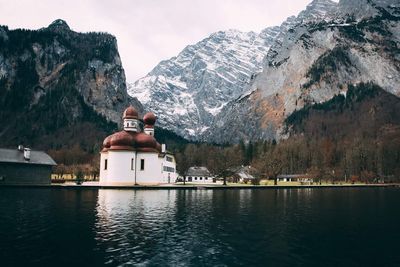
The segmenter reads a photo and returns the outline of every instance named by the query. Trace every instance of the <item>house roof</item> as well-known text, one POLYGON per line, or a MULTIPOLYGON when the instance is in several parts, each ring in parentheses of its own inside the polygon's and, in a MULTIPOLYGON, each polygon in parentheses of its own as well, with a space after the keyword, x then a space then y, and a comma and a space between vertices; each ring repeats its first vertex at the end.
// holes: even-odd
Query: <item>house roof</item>
POLYGON ((187 176, 211 176, 211 174, 207 168, 205 167, 190 167, 186 173, 187 176))
POLYGON ((239 176, 239 178, 244 179, 255 179, 253 175, 251 175, 255 172, 257 172, 257 170, 249 166, 236 166, 238 167, 233 167, 229 169, 235 175, 239 176))
POLYGON ((242 179, 255 179, 255 177, 249 173, 245 171, 241 171, 241 172, 234 173, 237 175, 242 179))
POLYGON ((165 155, 173 156, 175 159, 175 154, 170 151, 166 150, 165 152, 161 152, 157 155, 160 157, 162 157, 160 158, 167 156, 165 155))
POLYGON ((258 172, 254 167, 248 166, 235 166, 237 167, 232 167, 228 169, 229 171, 233 173, 233 175, 236 175, 243 179, 255 179, 255 175, 259 174, 258 173, 258 172))
POLYGON ((24 152, 16 149, 6 149, 0 148, 0 162, 15 163, 35 164, 42 165, 57 165, 56 163, 49 155, 42 151, 38 151, 32 150, 30 152, 30 160, 25 160, 24 157, 24 152))

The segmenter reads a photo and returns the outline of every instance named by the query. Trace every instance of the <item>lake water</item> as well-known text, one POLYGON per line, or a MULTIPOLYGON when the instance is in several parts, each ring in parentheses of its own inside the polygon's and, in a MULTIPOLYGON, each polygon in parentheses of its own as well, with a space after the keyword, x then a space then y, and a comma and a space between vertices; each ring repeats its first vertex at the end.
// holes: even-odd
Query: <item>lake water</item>
POLYGON ((97 266, 105 264, 109 266, 323 266, 400 266, 400 188, 318 189, 240 190, 89 190, 0 188, 0 266, 97 266))

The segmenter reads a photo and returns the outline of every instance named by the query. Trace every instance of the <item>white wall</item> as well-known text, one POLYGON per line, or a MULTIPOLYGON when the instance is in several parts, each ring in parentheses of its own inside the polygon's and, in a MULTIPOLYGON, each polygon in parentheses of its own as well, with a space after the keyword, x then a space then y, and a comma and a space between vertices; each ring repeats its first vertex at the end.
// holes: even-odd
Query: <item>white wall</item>
POLYGON ((119 182, 126 183, 124 182, 135 183, 135 168, 131 169, 131 162, 132 158, 135 162, 135 151, 108 151, 108 173, 107 177, 106 182, 119 182))
MULTIPOLYGON (((190 182, 194 183, 213 183, 213 177, 209 177, 199 176, 190 176, 191 177, 192 177, 192 181, 190 181, 190 182), (198 179, 196 181, 195 177, 198 179), (207 179, 207 180, 205 179, 206 177, 207 179), (201 181, 200 179, 201 177, 201 181)), ((186 182, 189 182, 189 180, 189 176, 188 176, 186 176, 186 182)))
POLYGON ((166 183, 175 183, 177 177, 176 168, 176 163, 175 159, 173 155, 164 155, 164 157, 159 158, 160 163, 162 167, 163 172, 162 173, 163 182, 166 183), (174 172, 164 171, 164 166, 172 168, 175 170, 174 172), (167 156, 172 158, 173 160, 172 162, 168 161, 167 160, 167 156), (168 175, 171 178, 169 179, 168 180, 168 175))
POLYGON ((135 167, 136 169, 136 183, 140 184, 169 183, 167 182, 174 183, 177 177, 176 170, 176 166, 175 157, 168 155, 173 158, 172 162, 167 161, 165 156, 160 158, 157 152, 138 152, 135 155, 135 151, 109 151, 101 153, 100 160, 100 183, 135 183, 135 167), (172 168, 176 171, 172 172, 164 171, 162 167, 167 166, 172 168), (141 170, 141 160, 144 159, 144 170, 141 170), (131 167, 131 160, 134 159, 134 167, 132 171, 131 167), (107 170, 104 169, 106 158, 107 160, 107 170), (168 174, 170 178, 168 181, 168 174))
POLYGON ((107 182, 107 176, 108 172, 109 171, 105 170, 105 160, 108 159, 108 152, 101 152, 100 155, 100 175, 99 179, 101 183, 107 182))
POLYGON ((137 155, 137 160, 136 164, 137 172, 137 182, 140 183, 162 183, 162 174, 161 165, 158 158, 158 153, 150 152, 138 152, 137 155), (144 159, 144 170, 141 170, 141 159, 144 159))

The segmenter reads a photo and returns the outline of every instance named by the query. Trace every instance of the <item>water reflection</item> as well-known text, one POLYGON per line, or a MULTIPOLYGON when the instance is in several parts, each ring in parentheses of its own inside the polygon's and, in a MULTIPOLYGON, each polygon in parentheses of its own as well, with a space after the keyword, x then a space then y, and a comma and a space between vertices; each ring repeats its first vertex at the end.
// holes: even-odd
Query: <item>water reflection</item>
POLYGON ((261 258, 278 257, 282 262, 293 260, 286 255, 298 255, 291 252, 301 246, 297 237, 302 237, 297 233, 299 228, 313 222, 303 213, 311 211, 310 204, 311 191, 305 190, 294 190, 260 191, 243 190, 213 191, 209 190, 169 191, 133 191, 99 190, 96 226, 96 240, 98 244, 98 248, 106 252, 106 263, 121 264, 127 263, 138 264, 197 265, 215 265, 258 264, 261 258))
POLYGON ((212 232, 205 231, 210 226, 209 213, 213 203, 213 196, 212 191, 128 191, 100 190, 98 198, 96 230, 98 247, 106 252, 106 262, 117 264, 149 264, 186 265, 191 263, 201 262, 205 263, 213 260, 213 255, 220 249, 214 243, 212 232))
MULTIPOLYGON (((96 228, 97 248, 105 253, 105 262, 114 265, 128 264, 158 266, 263 266, 267 264, 289 266, 294 264, 305 265, 315 262, 324 262, 328 264, 337 264, 341 260, 329 254, 348 240, 344 233, 353 238, 360 234, 352 228, 357 225, 371 228, 374 224, 365 220, 365 211, 360 207, 367 203, 371 192, 364 194, 360 191, 346 190, 281 189, 283 190, 229 190, 213 191, 209 190, 169 191, 126 191, 100 190, 98 198, 96 228)), ((345 262, 350 265, 356 262, 351 254, 347 254, 345 262)), ((377 199, 386 197, 378 193, 377 199)))
POLYGON ((400 256, 397 251, 400 234, 398 230, 400 198, 399 189, 311 189, 251 190, 161 190, 138 191, 118 190, 90 190, 4 189, 0 190, 0 248, 1 266, 101 266, 105 264, 113 266, 267 266, 400 266, 400 256))

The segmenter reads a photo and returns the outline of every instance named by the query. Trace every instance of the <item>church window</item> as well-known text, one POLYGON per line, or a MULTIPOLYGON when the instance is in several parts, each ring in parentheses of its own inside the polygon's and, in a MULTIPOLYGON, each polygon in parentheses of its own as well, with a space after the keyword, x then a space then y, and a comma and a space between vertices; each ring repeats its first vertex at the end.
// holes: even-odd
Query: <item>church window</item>
POLYGON ((141 161, 140 170, 144 170, 145 164, 145 163, 144 159, 141 159, 141 161))

